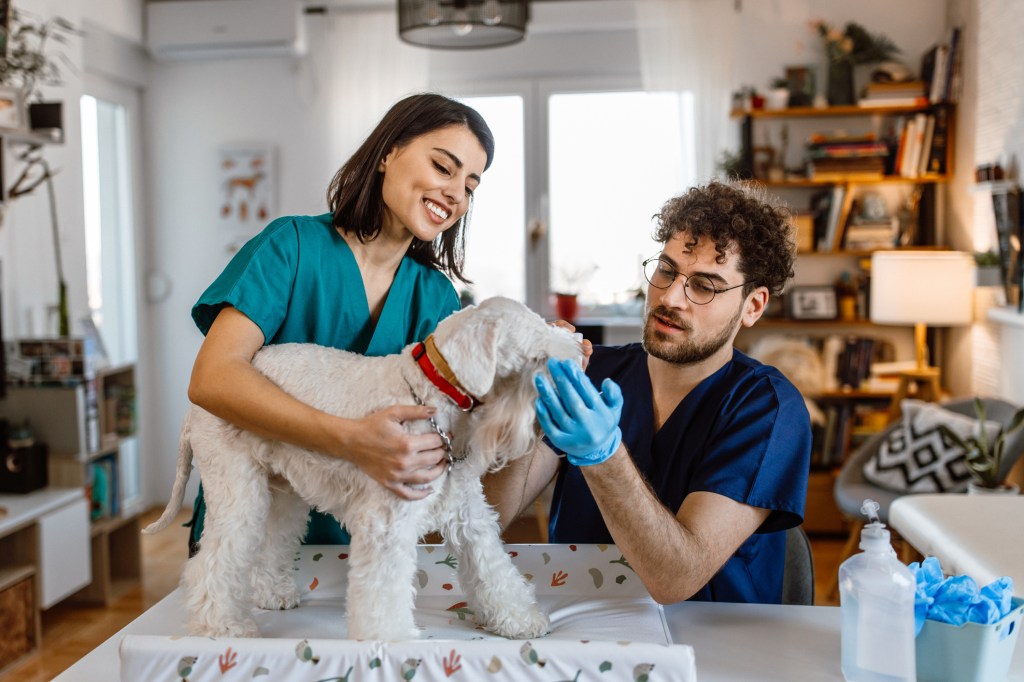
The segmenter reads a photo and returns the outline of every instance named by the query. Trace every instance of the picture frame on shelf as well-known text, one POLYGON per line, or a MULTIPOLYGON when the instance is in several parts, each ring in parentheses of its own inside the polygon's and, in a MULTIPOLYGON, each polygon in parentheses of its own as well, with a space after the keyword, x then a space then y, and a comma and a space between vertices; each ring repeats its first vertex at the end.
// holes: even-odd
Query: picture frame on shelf
POLYGON ((21 90, 16 88, 5 86, 0 86, 0 127, 9 128, 22 128, 26 126, 25 115, 25 107, 23 94, 21 90))
POLYGON ((789 107, 808 107, 812 105, 816 92, 816 68, 812 65, 786 65, 785 71, 789 92, 789 107))
POLYGON ((833 320, 837 318, 838 314, 837 298, 835 288, 829 285, 818 285, 814 286, 794 286, 786 292, 786 299, 789 317, 795 320, 833 320))

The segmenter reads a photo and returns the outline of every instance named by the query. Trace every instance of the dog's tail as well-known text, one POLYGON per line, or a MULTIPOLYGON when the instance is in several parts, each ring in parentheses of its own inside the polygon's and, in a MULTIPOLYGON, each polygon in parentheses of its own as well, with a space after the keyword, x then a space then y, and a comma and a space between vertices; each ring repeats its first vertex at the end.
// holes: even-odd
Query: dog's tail
POLYGON ((186 485, 191 474, 193 454, 190 442, 190 414, 186 417, 179 440, 179 453, 175 479, 172 489, 170 498, 164 511, 159 519, 142 530, 142 534, 154 534, 166 528, 175 518, 182 508, 186 485))

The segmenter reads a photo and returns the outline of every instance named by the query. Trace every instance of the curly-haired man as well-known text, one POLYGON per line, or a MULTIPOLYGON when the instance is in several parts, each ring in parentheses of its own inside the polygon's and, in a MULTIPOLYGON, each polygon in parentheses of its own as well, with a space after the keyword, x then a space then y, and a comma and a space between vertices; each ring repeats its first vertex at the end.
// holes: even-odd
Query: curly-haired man
POLYGON ((795 250, 787 211, 758 190, 714 181, 668 201, 657 216, 656 240, 662 244, 661 252, 643 264, 648 282, 641 343, 615 347, 595 347, 585 373, 570 363, 551 363, 553 383, 538 376, 538 417, 552 447, 542 446, 532 459, 489 480, 487 489, 504 522, 510 521, 557 475, 550 517, 550 542, 615 543, 657 602, 670 603, 687 599, 768 603, 781 601, 786 529, 802 523, 812 436, 808 415, 800 392, 777 370, 754 360, 732 347, 739 328, 753 325, 792 275, 795 250), (566 454, 562 464, 554 451, 566 454))

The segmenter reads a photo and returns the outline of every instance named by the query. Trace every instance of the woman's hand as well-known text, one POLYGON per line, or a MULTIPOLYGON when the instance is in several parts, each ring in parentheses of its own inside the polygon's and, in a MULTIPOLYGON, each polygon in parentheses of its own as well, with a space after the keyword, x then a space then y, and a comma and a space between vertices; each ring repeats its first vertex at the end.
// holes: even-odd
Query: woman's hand
POLYGON ((435 432, 415 434, 407 433, 405 422, 429 419, 435 413, 435 408, 409 405, 388 407, 358 420, 342 420, 349 423, 344 430, 348 433, 342 440, 344 449, 335 454, 350 461, 383 486, 400 497, 409 500, 423 499, 434 491, 428 485, 441 475, 447 465, 447 454, 440 436, 435 432))
POLYGON ((435 433, 409 434, 404 426, 405 422, 430 418, 432 408, 413 406, 394 406, 359 419, 349 419, 333 416, 299 401, 276 386, 252 366, 252 359, 263 343, 263 334, 258 326, 234 308, 226 307, 218 315, 204 340, 195 364, 189 389, 190 401, 235 425, 264 437, 285 442, 350 461, 383 486, 403 499, 413 500, 425 498, 433 491, 427 485, 442 473, 447 460, 440 436, 435 433))

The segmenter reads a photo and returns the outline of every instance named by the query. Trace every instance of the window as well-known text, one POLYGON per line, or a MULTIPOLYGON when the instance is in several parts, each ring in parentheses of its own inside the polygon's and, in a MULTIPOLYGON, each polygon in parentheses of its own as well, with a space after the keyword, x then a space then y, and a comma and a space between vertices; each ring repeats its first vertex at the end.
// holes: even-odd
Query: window
POLYGON ((694 180, 692 96, 634 91, 571 91, 536 85, 512 88, 516 94, 474 95, 460 98, 483 114, 496 138, 496 156, 476 196, 473 216, 467 237, 466 274, 475 281, 471 288, 476 300, 499 294, 524 301, 540 313, 551 314, 549 294, 557 290, 578 293, 585 309, 602 314, 622 313, 644 282, 640 263, 659 249, 652 237, 653 217, 667 199, 684 191, 694 180))
MULTIPOLYGON (((136 232, 132 164, 134 139, 130 124, 137 106, 137 93, 121 87, 89 80, 88 90, 97 94, 83 95, 80 102, 82 129, 83 183, 88 301, 91 316, 103 343, 107 358, 113 366, 138 361, 138 316, 136 292, 136 232)), ((127 508, 142 501, 140 458, 137 438, 128 438, 119 445, 118 472, 122 504, 127 508)))
POLYGON ((644 281, 640 263, 659 249, 651 237, 654 225, 652 218, 667 199, 682 192, 691 182, 693 171, 685 172, 684 151, 689 147, 684 138, 684 121, 692 120, 685 108, 686 101, 674 94, 635 92, 553 94, 548 101, 549 116, 550 276, 552 290, 579 293, 581 304, 604 305, 628 302, 644 281))
POLYGON ((467 234, 465 275, 474 282, 468 287, 476 301, 500 294, 521 301, 525 300, 525 243, 524 234, 525 214, 523 97, 516 95, 487 97, 468 97, 461 100, 475 109, 484 117, 496 139, 495 157, 490 168, 486 172, 475 195, 473 213, 467 234))

